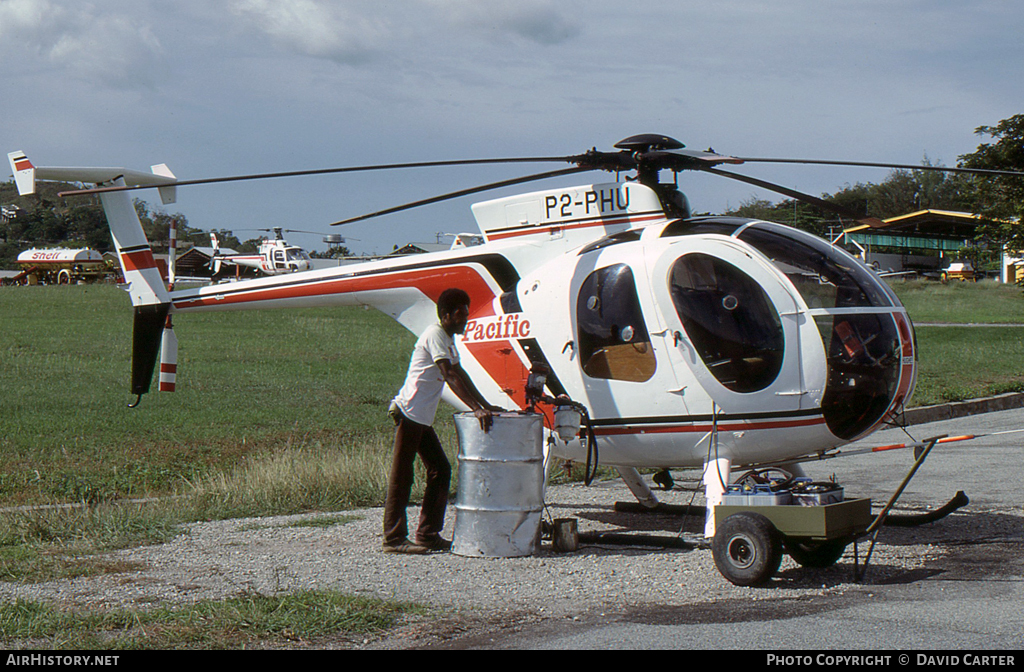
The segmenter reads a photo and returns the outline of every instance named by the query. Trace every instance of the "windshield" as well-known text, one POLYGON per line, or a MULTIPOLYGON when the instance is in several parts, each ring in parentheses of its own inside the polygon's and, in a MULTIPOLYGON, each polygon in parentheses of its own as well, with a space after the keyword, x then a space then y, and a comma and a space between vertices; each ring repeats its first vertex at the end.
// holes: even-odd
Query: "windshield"
POLYGON ((867 308, 898 308, 901 304, 890 288, 847 252, 805 232, 771 223, 757 222, 739 231, 738 238, 748 243, 770 259, 791 281, 810 309, 820 311, 814 318, 823 343, 828 364, 828 376, 822 402, 822 411, 830 431, 842 439, 853 440, 875 425, 889 408, 897 392, 900 379, 901 340, 890 312, 874 310, 860 312, 840 309, 867 308))
POLYGON ((810 308, 887 307, 897 305, 890 290, 857 260, 839 247, 831 245, 819 238, 795 229, 765 222, 758 222, 740 231, 738 238, 752 246, 770 259, 792 282, 810 308))

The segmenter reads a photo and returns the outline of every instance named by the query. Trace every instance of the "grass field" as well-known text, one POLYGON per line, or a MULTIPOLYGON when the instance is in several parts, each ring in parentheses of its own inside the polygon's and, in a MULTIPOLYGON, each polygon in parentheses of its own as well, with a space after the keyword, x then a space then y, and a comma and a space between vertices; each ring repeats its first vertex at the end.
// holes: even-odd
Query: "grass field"
POLYGON ((1024 324, 1024 295, 1019 287, 987 281, 976 283, 954 282, 944 285, 933 281, 917 280, 903 282, 898 280, 891 283, 915 323, 974 323, 978 324, 1013 323, 1024 324))
POLYGON ((113 495, 138 496, 172 491, 186 481, 195 484, 209 476, 245 467, 252 459, 291 451, 352 453, 355 448, 371 448, 386 455, 391 432, 385 413, 387 402, 400 385, 414 337, 378 312, 359 309, 235 312, 178 316, 175 329, 180 342, 178 392, 145 395, 139 408, 129 409, 131 311, 125 294, 113 286, 85 287, 31 287, 0 291, 0 315, 4 315, 0 339, 0 453, 5 457, 0 482, 0 502, 101 500, 113 495))
MULTIPOLYGON (((406 330, 376 311, 352 308, 225 312, 178 315, 174 326, 180 343, 178 389, 174 394, 150 393, 137 409, 129 409, 131 309, 126 295, 113 285, 7 288, 0 292, 0 450, 0 505, 41 502, 94 501, 187 491, 223 506, 223 513, 276 513, 380 503, 393 429, 385 414, 387 402, 400 386, 414 339, 406 330), (227 496, 256 481, 261 496, 227 496), (293 502, 279 490, 294 490, 297 482, 305 496, 293 502)), ((1024 328, 962 328, 918 326, 920 381, 912 404, 920 405, 1024 389, 1024 328)), ((915 322, 1024 322, 1024 298, 1017 287, 986 283, 895 282, 894 286, 915 322)), ((438 414, 443 441, 451 448, 455 442, 448 412, 438 414)))
POLYGON ((918 386, 910 405, 919 406, 1024 390, 1024 295, 1019 287, 991 282, 971 283, 955 282, 945 285, 929 281, 897 282, 892 284, 915 324, 919 353, 918 386), (1021 324, 1023 327, 965 327, 929 326, 921 323, 956 324, 1021 324))

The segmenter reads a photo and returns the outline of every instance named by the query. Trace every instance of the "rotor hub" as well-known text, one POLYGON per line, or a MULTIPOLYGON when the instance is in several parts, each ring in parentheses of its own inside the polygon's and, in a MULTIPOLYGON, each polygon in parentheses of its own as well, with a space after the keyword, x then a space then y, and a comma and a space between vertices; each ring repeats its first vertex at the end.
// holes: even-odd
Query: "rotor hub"
POLYGON ((668 136, 657 134, 639 134, 624 139, 614 145, 615 148, 637 153, 644 153, 654 150, 668 150, 681 149, 686 146, 677 140, 668 136))

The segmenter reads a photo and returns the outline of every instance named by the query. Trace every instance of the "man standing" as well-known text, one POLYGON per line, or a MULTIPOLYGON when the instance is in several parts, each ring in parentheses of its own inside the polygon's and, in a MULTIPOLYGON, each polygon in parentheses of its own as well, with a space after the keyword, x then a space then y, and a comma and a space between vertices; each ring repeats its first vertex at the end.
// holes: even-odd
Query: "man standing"
POLYGON ((465 291, 451 287, 441 294, 437 303, 438 322, 425 330, 414 347, 404 385, 392 402, 389 412, 396 424, 395 448, 384 513, 384 552, 417 554, 450 549, 452 543, 440 536, 444 521, 451 475, 451 467, 432 425, 445 384, 472 410, 485 430, 489 430, 493 411, 501 409, 489 405, 475 388, 460 364, 453 336, 464 332, 468 320, 470 299, 465 291), (426 469, 426 485, 415 543, 409 541, 406 514, 414 473, 414 460, 418 453, 426 469))

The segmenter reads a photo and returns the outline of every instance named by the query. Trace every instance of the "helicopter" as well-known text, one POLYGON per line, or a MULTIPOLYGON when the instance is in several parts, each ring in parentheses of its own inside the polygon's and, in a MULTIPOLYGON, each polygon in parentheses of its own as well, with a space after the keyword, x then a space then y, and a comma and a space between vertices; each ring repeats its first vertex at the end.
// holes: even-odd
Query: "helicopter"
POLYGON ((274 227, 270 229, 258 229, 262 231, 272 231, 276 235, 273 239, 263 238, 260 243, 258 252, 253 254, 224 255, 220 253, 219 241, 215 233, 210 234, 214 255, 210 261, 215 278, 222 273, 224 265, 230 265, 254 268, 266 275, 277 275, 309 270, 312 266, 309 256, 301 247, 290 245, 284 240, 282 227, 274 227))
MULTIPOLYGON (((98 186, 62 194, 99 194, 123 265, 134 309, 132 388, 136 405, 149 388, 162 340, 165 362, 176 357, 167 315, 203 311, 322 306, 369 306, 387 314, 417 336, 436 320, 436 300, 443 290, 456 285, 470 294, 471 311, 465 332, 457 341, 463 366, 485 398, 496 407, 531 409, 538 396, 570 400, 586 411, 587 431, 547 442, 546 457, 583 462, 599 454, 601 463, 615 468, 638 501, 652 507, 658 500, 637 469, 702 468, 707 511, 720 502, 734 470, 751 465, 788 464, 798 474, 800 459, 818 457, 868 435, 898 417, 915 391, 918 358, 913 325, 899 299, 878 275, 845 250, 805 231, 766 221, 718 216, 692 216, 686 197, 678 188, 678 173, 696 170, 772 190, 873 226, 882 224, 808 194, 720 167, 771 162, 920 169, 929 167, 843 161, 738 157, 685 149, 681 142, 665 135, 641 134, 621 140, 612 152, 594 150, 568 156, 479 159, 361 166, 179 181, 162 165, 148 173, 117 168, 36 169, 21 151, 9 155, 20 193, 31 193, 36 179, 88 182, 98 186), (474 187, 336 222, 341 225, 488 190, 582 172, 635 173, 622 179, 537 191, 476 203, 471 209, 485 243, 470 247, 170 292, 164 285, 127 192, 156 186, 167 203, 177 187, 237 180, 420 167, 561 161, 573 166, 474 187), (674 180, 662 183, 661 173, 670 171, 674 180)), ((946 171, 1020 176, 1019 172, 935 167, 946 171)), ((714 536, 714 516, 707 515, 705 536, 714 536)), ((447 390, 444 399, 458 410, 463 404, 447 390)))

